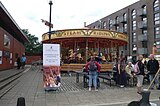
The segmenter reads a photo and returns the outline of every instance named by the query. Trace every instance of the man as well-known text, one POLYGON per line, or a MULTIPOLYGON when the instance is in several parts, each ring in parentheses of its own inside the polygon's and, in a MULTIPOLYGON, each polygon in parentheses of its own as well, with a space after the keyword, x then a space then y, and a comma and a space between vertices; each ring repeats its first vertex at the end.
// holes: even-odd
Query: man
POLYGON ((26 58, 24 54, 22 56, 21 62, 22 60, 22 69, 24 69, 26 62, 26 58))
POLYGON ((95 91, 98 91, 97 86, 97 76, 99 71, 100 73, 100 65, 96 60, 95 62, 95 57, 93 56, 91 56, 91 60, 87 63, 85 67, 86 71, 89 71, 89 91, 91 91, 92 81, 93 78, 93 82, 95 89, 95 91))
POLYGON ((138 60, 134 67, 134 73, 136 74, 137 80, 137 93, 140 94, 141 94, 143 85, 143 79, 145 74, 144 71, 144 65, 142 61, 143 60, 143 56, 141 55, 139 55, 138 58, 138 60))
MULTIPOLYGON (((147 68, 149 72, 149 76, 150 82, 152 81, 155 76, 155 75, 159 69, 159 62, 155 59, 153 54, 150 54, 150 59, 147 64, 147 68)), ((158 88, 159 80, 159 76, 157 76, 152 86, 151 85, 151 89, 154 89, 154 87, 156 84, 158 88)))

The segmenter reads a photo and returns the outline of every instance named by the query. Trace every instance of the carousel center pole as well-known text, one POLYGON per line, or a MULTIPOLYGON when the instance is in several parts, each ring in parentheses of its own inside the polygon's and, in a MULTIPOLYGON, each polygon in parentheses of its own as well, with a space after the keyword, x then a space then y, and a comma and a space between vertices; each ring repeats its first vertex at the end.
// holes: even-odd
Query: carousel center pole
POLYGON ((88 38, 86 41, 86 57, 85 55, 86 59, 86 63, 87 63, 88 55, 88 38))

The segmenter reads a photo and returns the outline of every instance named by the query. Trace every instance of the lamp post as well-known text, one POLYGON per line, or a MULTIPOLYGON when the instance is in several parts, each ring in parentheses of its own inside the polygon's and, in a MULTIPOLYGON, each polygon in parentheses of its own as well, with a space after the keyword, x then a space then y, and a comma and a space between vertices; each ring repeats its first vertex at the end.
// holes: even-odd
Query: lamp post
POLYGON ((52 3, 53 5, 52 0, 49 1, 50 8, 49 21, 49 43, 51 43, 51 15, 52 5, 52 3))

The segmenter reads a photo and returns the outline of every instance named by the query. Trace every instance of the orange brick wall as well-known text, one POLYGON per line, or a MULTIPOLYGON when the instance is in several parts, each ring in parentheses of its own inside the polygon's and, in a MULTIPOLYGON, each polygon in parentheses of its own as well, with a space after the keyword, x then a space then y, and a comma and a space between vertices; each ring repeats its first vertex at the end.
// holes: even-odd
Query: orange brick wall
POLYGON ((1 27, 0 28, 0 51, 2 51, 2 60, 2 64, 0 64, 0 70, 8 69, 13 68, 16 61, 16 53, 21 57, 24 52, 25 54, 25 49, 24 45, 17 40, 11 35, 1 27), (8 37, 9 35, 10 43, 10 48, 8 48, 4 47, 4 35, 5 33, 8 37), (12 63, 10 63, 10 59, 11 61, 10 57, 8 58, 9 57, 4 57, 3 54, 4 56, 4 51, 6 51, 10 53, 12 53, 12 63))

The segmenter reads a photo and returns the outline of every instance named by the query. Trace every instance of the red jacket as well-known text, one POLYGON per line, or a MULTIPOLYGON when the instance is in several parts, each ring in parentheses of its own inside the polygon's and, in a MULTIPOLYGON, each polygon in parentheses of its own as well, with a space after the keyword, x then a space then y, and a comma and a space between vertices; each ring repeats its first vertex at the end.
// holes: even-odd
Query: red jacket
MULTIPOLYGON (((99 63, 95 61, 95 63, 97 67, 98 72, 100 72, 100 69, 101 67, 99 63)), ((88 62, 85 67, 86 71, 88 71, 88 65, 91 63, 89 62, 88 62)))

